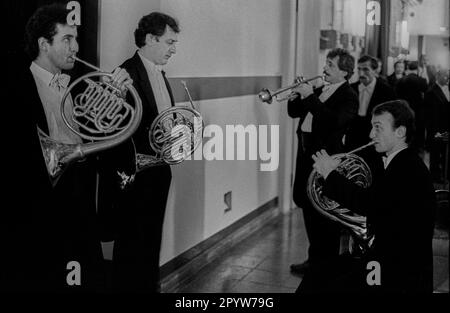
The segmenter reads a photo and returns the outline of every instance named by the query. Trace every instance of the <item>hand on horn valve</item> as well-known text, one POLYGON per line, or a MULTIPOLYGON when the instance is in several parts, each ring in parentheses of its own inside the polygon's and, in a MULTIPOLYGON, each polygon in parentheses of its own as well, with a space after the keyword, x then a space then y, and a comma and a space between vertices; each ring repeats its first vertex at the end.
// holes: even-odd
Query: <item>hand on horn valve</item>
POLYGON ((323 149, 319 151, 312 155, 312 159, 314 160, 313 168, 322 176, 323 176, 325 180, 329 174, 330 173, 338 167, 340 163, 340 160, 332 157, 323 149))
POLYGON ((131 78, 129 74, 125 69, 118 67, 113 71, 112 76, 112 77, 106 80, 121 91, 121 95, 124 99, 125 97, 129 86, 133 85, 133 81, 131 78))

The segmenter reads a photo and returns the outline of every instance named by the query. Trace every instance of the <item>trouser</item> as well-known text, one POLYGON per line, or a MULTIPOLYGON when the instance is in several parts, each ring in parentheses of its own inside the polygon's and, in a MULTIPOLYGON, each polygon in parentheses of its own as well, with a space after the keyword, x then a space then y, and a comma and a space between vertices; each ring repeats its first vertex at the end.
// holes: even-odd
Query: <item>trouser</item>
POLYGON ((159 292, 159 266, 160 250, 165 210, 170 184, 170 170, 168 166, 155 168, 138 174, 132 188, 122 195, 116 225, 117 234, 114 242, 113 261, 113 287, 115 291, 159 292))
POLYGON ((299 148, 297 156, 296 173, 294 188, 294 201, 296 205, 302 208, 303 212, 305 227, 309 242, 308 255, 308 260, 312 262, 318 261, 339 255, 340 245, 340 239, 341 227, 337 223, 330 220, 319 213, 312 205, 307 195, 307 181, 312 169, 313 162, 310 155, 304 152, 304 146, 308 146, 307 140, 307 136, 300 136, 299 143, 299 148))
POLYGON ((348 292, 355 293, 363 293, 366 291, 364 271, 363 265, 359 259, 356 259, 347 254, 329 259, 320 263, 315 263, 305 274, 301 282, 296 291, 296 293, 303 294, 326 293, 344 293, 348 292))

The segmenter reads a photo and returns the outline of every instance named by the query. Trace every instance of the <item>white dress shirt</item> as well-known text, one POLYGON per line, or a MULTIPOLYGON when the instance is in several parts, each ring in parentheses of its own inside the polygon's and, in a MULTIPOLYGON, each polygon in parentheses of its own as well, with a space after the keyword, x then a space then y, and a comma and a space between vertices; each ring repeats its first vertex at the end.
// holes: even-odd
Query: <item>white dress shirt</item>
POLYGON ((359 95, 359 106, 358 115, 361 116, 366 116, 368 107, 375 88, 376 82, 376 78, 374 78, 371 83, 366 86, 365 85, 361 83, 358 85, 359 95))
POLYGON ((171 101, 170 96, 165 83, 164 78, 161 72, 161 66, 156 65, 138 52, 138 54, 143 62, 144 66, 146 69, 150 82, 155 99, 158 110, 158 113, 161 113, 162 111, 171 107, 171 101))
MULTIPOLYGON (((68 144, 77 144, 82 142, 81 138, 67 127, 62 118, 60 109, 62 98, 70 80, 70 76, 61 73, 53 74, 44 69, 34 62, 31 62, 30 69, 34 78, 42 105, 44 109, 49 131, 49 137, 57 141, 68 144)), ((71 96, 69 95, 66 99, 65 112, 66 116, 70 118, 73 106, 71 96)), ((77 130, 77 126, 69 120, 70 125, 77 130)))
MULTIPOLYGON (((345 79, 344 81, 338 83, 332 84, 327 85, 323 87, 322 92, 319 97, 319 100, 323 103, 328 100, 340 86, 344 83, 345 83, 345 79)), ((312 124, 313 114, 310 112, 308 112, 301 126, 301 130, 304 132, 312 132, 312 124)))

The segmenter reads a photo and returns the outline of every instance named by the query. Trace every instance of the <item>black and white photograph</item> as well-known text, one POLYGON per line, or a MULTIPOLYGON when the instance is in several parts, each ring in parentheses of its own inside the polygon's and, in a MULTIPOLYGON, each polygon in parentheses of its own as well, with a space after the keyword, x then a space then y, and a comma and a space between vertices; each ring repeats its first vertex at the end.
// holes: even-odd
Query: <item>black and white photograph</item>
POLYGON ((159 300, 167 310, 175 312, 249 311, 276 312, 312 295, 418 295, 449 294, 449 170, 448 163, 450 50, 449 45, 450 0, 2 0, 6 39, 1 53, 6 66, 4 112, 2 207, 0 211, 0 293, 143 294, 159 300))

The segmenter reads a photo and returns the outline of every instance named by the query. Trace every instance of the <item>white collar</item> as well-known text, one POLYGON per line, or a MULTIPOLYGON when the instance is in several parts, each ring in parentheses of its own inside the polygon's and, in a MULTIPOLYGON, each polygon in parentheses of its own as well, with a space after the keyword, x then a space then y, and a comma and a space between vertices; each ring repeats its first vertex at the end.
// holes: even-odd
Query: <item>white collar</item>
POLYGON ((364 84, 360 83, 358 87, 359 87, 359 91, 363 91, 361 90, 367 89, 368 91, 372 93, 375 88, 377 78, 376 80, 375 76, 371 83, 369 83, 366 87, 364 84))
POLYGON ((162 67, 161 65, 157 65, 148 59, 143 55, 142 55, 140 51, 138 51, 138 54, 146 67, 148 67, 150 70, 160 72, 162 71, 162 67))
POLYGON ((325 85, 323 89, 324 90, 331 90, 329 89, 337 90, 340 86, 346 82, 346 80, 343 80, 343 81, 331 84, 325 85))
POLYGON ((38 65, 37 63, 33 61, 30 66, 30 69, 33 74, 33 75, 37 77, 47 85, 50 86, 51 83, 55 75, 38 65))

